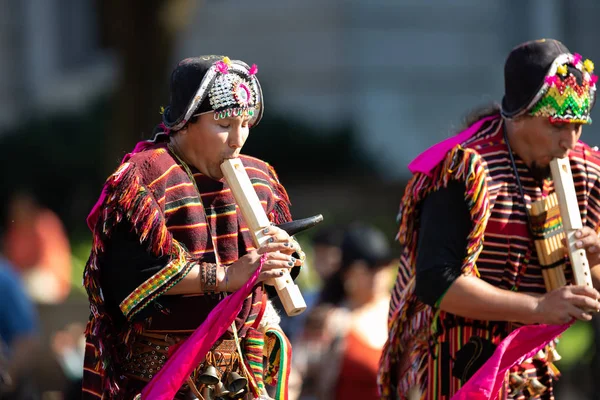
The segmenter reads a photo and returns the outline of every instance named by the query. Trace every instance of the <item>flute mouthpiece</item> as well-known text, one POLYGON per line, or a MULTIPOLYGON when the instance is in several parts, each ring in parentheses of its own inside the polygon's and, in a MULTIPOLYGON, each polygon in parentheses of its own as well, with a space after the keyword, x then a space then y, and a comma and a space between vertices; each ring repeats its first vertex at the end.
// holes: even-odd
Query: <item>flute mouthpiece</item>
POLYGON ((302 219, 295 220, 277 225, 276 226, 281 229, 287 232, 291 236, 308 229, 313 227, 319 223, 323 221, 323 216, 320 214, 314 216, 302 219))

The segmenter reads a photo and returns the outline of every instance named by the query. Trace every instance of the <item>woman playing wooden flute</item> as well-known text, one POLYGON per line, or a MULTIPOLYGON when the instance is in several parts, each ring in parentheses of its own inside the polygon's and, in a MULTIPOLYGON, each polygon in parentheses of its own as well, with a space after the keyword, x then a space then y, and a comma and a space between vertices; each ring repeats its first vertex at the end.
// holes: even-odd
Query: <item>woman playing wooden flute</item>
MULTIPOLYGON (((399 240, 403 248, 399 271, 390 306, 389 337, 383 354, 379 376, 380 391, 384 399, 407 399, 412 392, 424 399, 449 399, 493 352, 497 344, 518 326, 525 324, 561 324, 574 319, 590 321, 591 311, 600 309, 598 290, 590 287, 569 285, 547 292, 531 232, 528 211, 530 204, 554 192, 548 165, 553 158, 569 157, 584 227, 578 233, 578 247, 586 250, 596 288, 600 283, 600 243, 597 232, 600 228, 600 155, 580 140, 583 125, 591 123, 590 113, 594 103, 597 77, 593 73, 593 63, 570 51, 557 40, 538 40, 521 44, 510 52, 505 64, 505 93, 501 105, 473 116, 466 130, 421 154, 409 166, 414 175, 407 187, 401 204, 399 240)), ((553 399, 552 383, 558 373, 552 362, 553 348, 551 344, 535 358, 526 360, 508 373, 500 398, 553 399)))
POLYGON ((83 382, 83 399, 131 399, 143 392, 143 399, 156 399, 153 391, 165 371, 185 369, 190 365, 169 369, 178 345, 190 343, 186 340, 197 329, 223 333, 216 338, 207 333, 199 342, 207 348, 206 357, 194 364, 190 377, 184 385, 171 384, 168 389, 177 392, 160 398, 220 398, 243 399, 266 398, 264 385, 277 383, 278 400, 286 393, 286 379, 277 379, 278 372, 286 370, 291 349, 278 325, 279 318, 267 295, 268 289, 262 282, 282 275, 289 270, 298 271, 304 257, 299 245, 286 231, 275 226, 266 227, 262 233, 269 238, 265 244, 257 248, 241 218, 234 198, 219 167, 225 159, 241 158, 270 222, 280 224, 290 221, 289 199, 273 168, 264 161, 240 154, 252 128, 258 124, 263 114, 264 104, 256 67, 227 57, 210 55, 185 59, 178 64, 171 75, 171 103, 164 111, 154 139, 139 143, 106 182, 102 196, 87 220, 95 242, 85 270, 84 283, 89 296, 91 314, 86 333, 87 342, 83 382), (229 321, 207 325, 213 310, 221 309, 223 303, 226 311, 234 310, 229 321), (225 303, 246 287, 248 282, 254 282, 239 304, 225 303), (263 354, 269 361, 263 371, 263 354))

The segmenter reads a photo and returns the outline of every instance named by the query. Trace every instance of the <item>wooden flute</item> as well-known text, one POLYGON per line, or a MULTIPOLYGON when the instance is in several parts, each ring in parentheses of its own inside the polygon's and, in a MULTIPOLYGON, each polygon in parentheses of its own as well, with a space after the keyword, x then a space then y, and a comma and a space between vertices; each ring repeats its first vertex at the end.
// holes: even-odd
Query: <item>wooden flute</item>
MULTIPOLYGON (((263 234, 263 229, 272 225, 268 218, 240 159, 226 159, 221 165, 221 169, 245 221, 250 231, 255 247, 260 248, 269 237, 263 234)), ((266 283, 273 285, 276 290, 287 315, 292 316, 301 314, 307 307, 304 299, 298 287, 294 282, 289 273, 285 271, 283 276, 271 279, 266 283)))
POLYGON ((551 172, 554 183, 555 191, 557 195, 564 233, 567 239, 567 251, 571 263, 575 285, 585 285, 593 287, 590 269, 585 250, 576 248, 577 239, 575 236, 576 232, 583 227, 569 160, 568 158, 555 158, 550 163, 551 172))

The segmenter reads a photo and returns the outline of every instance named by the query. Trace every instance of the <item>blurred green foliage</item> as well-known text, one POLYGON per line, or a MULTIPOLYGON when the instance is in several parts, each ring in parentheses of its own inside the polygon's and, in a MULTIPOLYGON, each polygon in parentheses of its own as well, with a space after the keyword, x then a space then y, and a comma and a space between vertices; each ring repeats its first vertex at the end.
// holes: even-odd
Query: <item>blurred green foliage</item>
MULTIPOLYGON (((101 98, 83 112, 54 115, 28 119, 15 129, 0 135, 0 146, 3 150, 0 166, 3 175, 0 196, 7 200, 14 191, 24 190, 31 193, 44 205, 58 213, 72 236, 86 233, 85 217, 99 195, 102 183, 111 171, 105 169, 107 141, 110 136, 110 107, 108 98, 101 98)), ((327 131, 323 129, 273 115, 266 114, 261 124, 252 131, 252 135, 244 149, 244 153, 268 160, 287 182, 312 180, 323 177, 323 171, 327 171, 329 177, 344 177, 374 174, 367 166, 372 165, 358 149, 353 131, 346 127, 327 131)), ((121 149, 122 153, 108 164, 117 167, 122 156, 132 149, 121 149)), ((7 202, 3 202, 3 213, 6 217, 7 202)))
POLYGON ((595 353, 594 349, 594 330, 591 322, 587 322, 577 321, 566 331, 563 334, 557 346, 557 350, 562 358, 556 365, 560 370, 573 368, 578 363, 590 363, 595 353))

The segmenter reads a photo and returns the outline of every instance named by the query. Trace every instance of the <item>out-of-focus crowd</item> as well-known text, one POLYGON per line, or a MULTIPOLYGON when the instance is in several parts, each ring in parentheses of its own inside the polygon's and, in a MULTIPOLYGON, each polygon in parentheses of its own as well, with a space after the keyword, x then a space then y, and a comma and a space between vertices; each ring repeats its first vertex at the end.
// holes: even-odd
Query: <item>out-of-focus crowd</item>
MULTIPOLYGON (((308 306, 307 311, 299 316, 288 317, 282 312, 282 327, 293 345, 293 354, 289 398, 295 400, 351 398, 377 399, 376 374, 382 347, 386 339, 389 295, 394 276, 394 262, 389 240, 381 231, 372 226, 357 222, 344 226, 327 226, 317 229, 304 246, 309 255, 304 274, 305 283, 303 293, 308 306)), ((12 197, 1 237, 0 274, 0 398, 9 400, 58 399, 66 400, 80 398, 83 358, 85 347, 84 333, 87 309, 87 299, 80 289, 82 279, 77 279, 70 242, 60 218, 52 211, 38 204, 33 196, 23 192, 12 197)))
POLYGON ((379 399, 376 383, 380 354, 387 337, 387 323, 389 296, 394 277, 394 256, 387 237, 375 227, 359 223, 354 223, 342 228, 334 227, 322 229, 312 240, 313 255, 312 259, 314 270, 318 273, 321 284, 317 290, 307 294, 309 309, 303 318, 289 318, 283 320, 284 330, 289 333, 293 348, 290 397, 294 399, 379 399))
POLYGON ((68 322, 58 316, 72 293, 72 257, 70 243, 61 219, 51 210, 39 204, 33 196, 26 192, 18 192, 13 195, 9 202, 1 240, 0 263, 0 373, 0 399, 78 398, 80 394, 78 387, 82 372, 83 353, 85 346, 83 332, 86 321, 75 318, 68 322), (54 388, 60 390, 44 390, 44 380, 57 378, 54 388))

